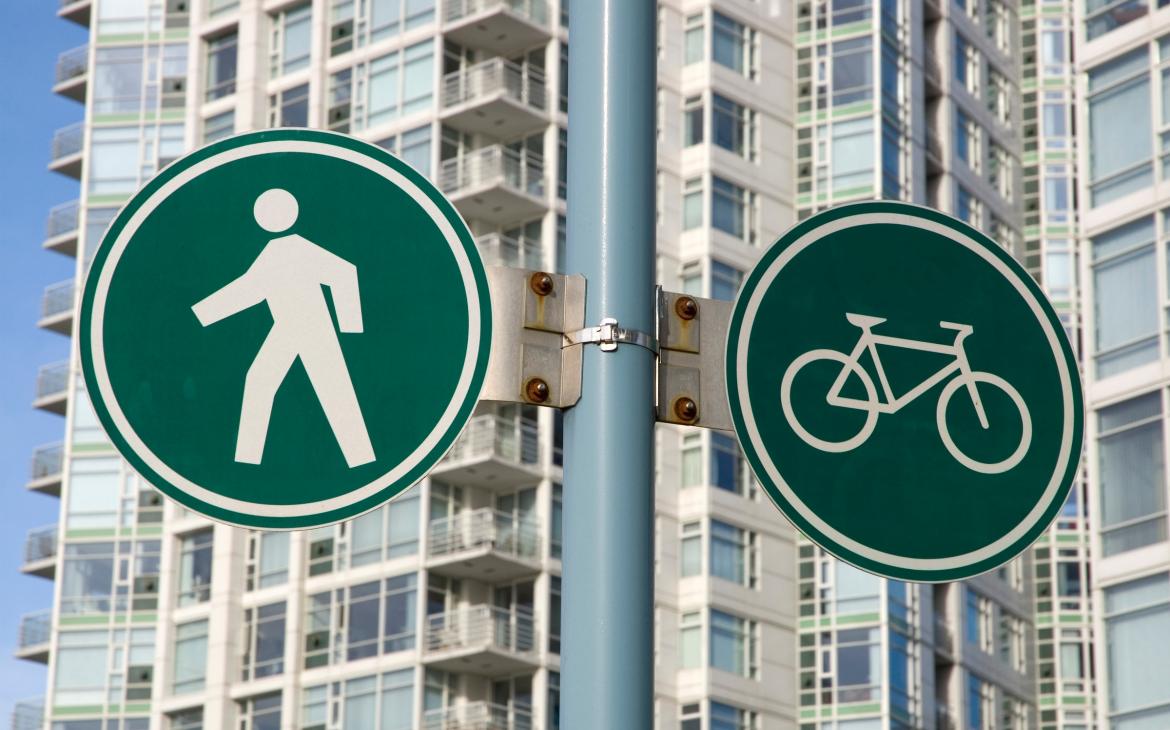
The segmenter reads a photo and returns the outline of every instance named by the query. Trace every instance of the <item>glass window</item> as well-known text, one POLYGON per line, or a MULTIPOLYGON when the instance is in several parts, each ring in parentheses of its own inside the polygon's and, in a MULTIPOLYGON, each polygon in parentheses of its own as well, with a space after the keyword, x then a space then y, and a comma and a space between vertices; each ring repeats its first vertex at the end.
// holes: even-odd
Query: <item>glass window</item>
POLYGON ((310 60, 312 17, 312 5, 304 5, 299 7, 283 11, 273 19, 273 53, 271 73, 273 77, 294 72, 308 67, 310 60))
POLYGON ((224 97, 235 93, 236 87, 238 44, 238 35, 233 33, 221 37, 209 40, 207 44, 207 59, 206 100, 210 101, 224 97))
POLYGON ((688 147, 702 143, 704 138, 704 109, 701 96, 692 96, 685 99, 683 107, 683 146, 688 147))
POLYGON ((282 601, 252 609, 245 609, 245 654, 243 660, 243 681, 282 674, 284 667, 284 659, 286 616, 286 604, 282 601))
POLYGON ((712 227, 725 232, 748 243, 755 243, 754 218, 755 194, 745 188, 722 178, 713 175, 711 179, 712 183, 712 206, 711 215, 712 227))
POLYGON ((429 40, 406 48, 404 52, 404 66, 403 101, 402 114, 407 115, 429 109, 431 106, 433 91, 435 84, 434 78, 433 43, 429 40))
POLYGON ((1146 217, 1094 237, 1091 242, 1095 325, 1095 364, 1097 377, 1106 377, 1158 358, 1158 300, 1154 242, 1155 238, 1154 219, 1146 217))
POLYGON ((234 110, 231 110, 212 116, 204 120, 203 125, 203 143, 209 143, 230 136, 234 133, 234 110))
POLYGON ((172 691, 175 695, 197 692, 203 690, 206 673, 206 659, 208 639, 208 620, 200 620, 176 626, 173 665, 172 691))
POLYGON ((129 194, 138 187, 140 171, 142 167, 140 149, 142 130, 139 126, 126 127, 94 127, 91 132, 91 144, 88 173, 90 195, 129 194))
POLYGON ((749 678, 756 678, 756 661, 755 622, 714 609, 710 609, 711 626, 710 641, 710 666, 749 678))
POLYGON ((121 501, 123 479, 120 466, 121 462, 117 457, 72 459, 68 468, 70 477, 65 522, 67 529, 113 528, 118 526, 118 508, 121 501))
POLYGON ((197 707, 166 714, 168 730, 203 730, 203 711, 202 707, 197 707))
POLYGON ((550 575, 549 600, 549 652, 560 654, 561 649, 562 601, 561 587, 562 583, 560 576, 550 575))
POLYGON ((63 572, 60 589, 61 593, 60 605, 62 614, 104 613, 113 610, 112 593, 113 589, 115 544, 111 542, 90 543, 74 542, 65 544, 64 551, 63 572))
POLYGON ((1167 534, 1161 393, 1154 392, 1098 411, 1099 492, 1101 496, 1101 537, 1103 555, 1108 556, 1167 540, 1167 534))
POLYGON ((700 62, 704 57, 704 47, 705 43, 703 17, 700 13, 687 16, 685 23, 684 52, 684 64, 690 64, 700 62))
POLYGON ((110 634, 105 629, 98 631, 76 631, 60 633, 55 657, 56 665, 53 687, 53 704, 59 706, 101 705, 105 703, 110 634))
POLYGON ((1147 0, 1086 0, 1085 7, 1086 40, 1091 40, 1130 22, 1146 15, 1149 11, 1149 5, 1147 0))
MULTIPOLYGON (((711 279, 710 294, 711 298, 733 301, 743 280, 743 272, 731 266, 716 260, 712 259, 710 263, 711 267, 711 279)), ((741 491, 744 486, 741 479, 736 491, 741 491)), ((723 481, 716 481, 716 486, 723 486, 723 481)))
POLYGON ((680 730, 701 730, 702 724, 702 720, 701 705, 697 703, 682 705, 680 712, 680 730))
POLYGON ((431 173, 431 125, 428 124, 402 133, 399 156, 421 174, 428 177, 431 173))
POLYGON ((715 145, 721 147, 749 160, 755 160, 755 116, 753 110, 717 93, 712 93, 712 139, 715 145))
POLYGON ((833 560, 834 578, 834 611, 839 614, 878 612, 880 604, 881 579, 841 561, 833 560))
POLYGON ((239 727, 243 730, 281 730, 281 692, 276 692, 245 699, 238 702, 238 707, 241 721, 239 727))
POLYGON ((836 662, 838 693, 837 701, 843 703, 880 700, 882 675, 881 647, 880 630, 876 628, 863 628, 861 629, 845 629, 837 631, 836 652, 836 662))
POLYGON ((1089 135, 1089 172, 1091 205, 1098 206, 1147 186, 1153 182, 1151 113, 1147 50, 1143 48, 1089 70, 1089 135))
POLYGON ((703 484, 702 461, 702 436, 696 432, 683 435, 680 455, 681 487, 697 486, 703 484))
POLYGON ((701 522, 692 522, 681 525, 681 548, 680 561, 682 577, 696 576, 702 574, 702 541, 701 522))
POLYGON ((683 199, 683 230, 690 230, 701 227, 703 223, 703 213, 702 209, 703 187, 701 178, 692 178, 685 181, 683 199))
POLYGON ((93 107, 94 114, 132 113, 140 111, 143 98, 142 86, 145 58, 144 48, 140 46, 98 47, 95 52, 95 68, 92 81, 93 107))
POLYGON ((866 116, 855 119, 833 123, 831 134, 831 157, 832 189, 835 194, 873 185, 874 167, 874 130, 872 117, 866 116))
POLYGON ((1170 654, 1165 650, 1170 644, 1170 576, 1164 573, 1105 588, 1106 666, 1109 686, 1108 709, 1112 728, 1124 730, 1170 726, 1170 684, 1164 680, 1170 673, 1170 654))
POLYGON ((275 127, 281 126, 288 127, 307 127, 308 122, 309 85, 305 83, 282 91, 270 97, 270 126, 275 127))
POLYGON ((213 539, 213 531, 209 529, 186 535, 180 539, 180 555, 178 604, 182 606, 208 601, 210 597, 213 539))
POLYGON ((413 649, 415 645, 416 623, 416 594, 417 575, 413 573, 387 579, 385 585, 384 632, 383 651, 388 653, 413 649))
POLYGON ((554 481, 552 485, 552 498, 550 528, 550 556, 558 559, 562 558, 563 535, 563 485, 554 481))
POLYGON ((755 79, 754 54, 755 32, 747 26, 715 10, 713 14, 712 52, 713 60, 719 64, 733 70, 750 79, 755 79))
POLYGON ((287 583, 288 574, 289 532, 270 532, 261 534, 259 538, 258 587, 264 588, 287 583))
POLYGON ((711 519, 710 524, 711 533, 710 540, 710 571, 712 576, 722 578, 749 587, 755 587, 755 533, 717 520, 711 519))
POLYGON ((699 612, 691 612, 682 614, 680 626, 680 666, 685 669, 697 668, 701 666, 701 617, 699 612))
POLYGON ((750 711, 711 700, 709 707, 710 711, 709 722, 709 730, 756 730, 758 718, 755 712, 750 711))
POLYGON ((832 44, 832 106, 837 107, 871 99, 873 95, 873 70, 872 35, 863 36, 839 41, 832 44))

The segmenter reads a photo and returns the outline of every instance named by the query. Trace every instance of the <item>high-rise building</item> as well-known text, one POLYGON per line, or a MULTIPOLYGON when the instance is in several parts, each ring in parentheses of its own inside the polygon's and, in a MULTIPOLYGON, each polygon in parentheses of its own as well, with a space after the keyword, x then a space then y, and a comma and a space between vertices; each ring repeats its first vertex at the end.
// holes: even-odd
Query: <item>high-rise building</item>
MULTIPOLYGON (((45 698, 18 706, 13 727, 41 730, 366 729, 518 730, 558 728, 561 534, 560 418, 549 410, 483 403, 451 452, 423 483, 382 508, 347 523, 311 531, 256 532, 215 524, 162 498, 117 456, 90 408, 74 351, 70 360, 41 370, 35 406, 64 416, 64 443, 37 452, 30 487, 61 499, 58 524, 29 534, 25 572, 56 581, 53 606, 22 621, 19 656, 48 666, 45 698)), ((436 183, 466 218, 487 263, 552 269, 564 261, 569 17, 561 0, 65 0, 57 14, 89 29, 89 45, 61 55, 55 90, 82 103, 83 120, 53 136, 51 169, 79 180, 78 200, 51 211, 46 248, 77 258, 76 277, 46 291, 43 327, 72 335, 77 292, 104 232, 122 204, 153 174, 184 152, 236 132, 281 125, 325 128, 356 135, 394 152, 436 183)), ((731 436, 665 427, 658 430, 656 707, 660 727, 772 729, 795 725, 795 535, 755 487, 731 436)), ((659 275, 665 287, 729 299, 762 248, 792 222, 793 20, 768 1, 668 2, 660 8, 659 275)))
POLYGON ((1170 643, 1170 543, 1167 534, 1167 372, 1168 354, 1166 241, 1170 233, 1169 157, 1170 89, 1170 15, 1148 3, 1088 2, 1077 16, 1073 33, 1079 102, 1074 120, 1078 134, 1079 290, 1087 416, 1085 465, 1088 476, 1087 511, 1091 526, 1092 586, 1097 727, 1124 730, 1170 726, 1170 655, 1162 649, 1170 643))

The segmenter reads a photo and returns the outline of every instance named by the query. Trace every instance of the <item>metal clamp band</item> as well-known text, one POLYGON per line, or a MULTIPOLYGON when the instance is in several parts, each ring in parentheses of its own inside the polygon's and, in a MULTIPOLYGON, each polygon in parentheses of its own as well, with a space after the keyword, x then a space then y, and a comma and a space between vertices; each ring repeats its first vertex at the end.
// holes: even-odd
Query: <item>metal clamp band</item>
POLYGON ((633 344, 647 349, 656 354, 660 351, 657 338, 648 333, 631 329, 622 328, 614 318, 603 318, 599 326, 589 327, 572 332, 563 333, 564 341, 562 348, 585 344, 598 344, 601 350, 607 352, 616 350, 619 344, 633 344))

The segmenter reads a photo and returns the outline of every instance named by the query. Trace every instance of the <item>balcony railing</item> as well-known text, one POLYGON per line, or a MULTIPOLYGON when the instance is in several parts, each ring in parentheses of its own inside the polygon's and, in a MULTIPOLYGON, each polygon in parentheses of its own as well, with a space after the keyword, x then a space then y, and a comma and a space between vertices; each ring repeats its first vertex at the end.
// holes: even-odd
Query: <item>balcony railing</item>
POLYGON ((960 726, 955 716, 951 712, 947 706, 938 703, 937 708, 937 730, 959 730, 960 726))
POLYGON ((503 608, 481 605, 428 616, 426 622, 425 651, 429 653, 470 649, 492 649, 513 653, 530 653, 536 650, 535 620, 531 613, 520 611, 511 611, 503 608))
POLYGON ((440 172, 440 185, 444 193, 452 194, 472 189, 498 185, 535 197, 544 197, 543 162, 539 159, 499 145, 493 145, 468 152, 462 156, 443 161, 440 172))
POLYGON ((75 124, 56 130, 53 137, 51 149, 51 159, 55 162, 78 154, 82 151, 84 128, 82 123, 75 124))
POLYGON ((430 554, 435 557, 444 556, 487 547, 499 552, 525 559, 537 559, 539 555, 539 526, 534 522, 519 521, 512 514, 496 511, 489 507, 477 510, 464 512, 431 523, 429 529, 430 554))
POLYGON ((43 699, 19 701, 13 705, 11 730, 41 730, 44 717, 44 704, 43 699))
POLYGON ((935 647, 953 655, 955 651, 955 636, 954 632, 948 623, 940 619, 936 619, 934 625, 935 647))
POLYGON ((46 226, 46 237, 50 239, 76 232, 79 225, 79 201, 74 200, 56 206, 50 210, 46 226))
POLYGON ((27 534, 24 550, 24 558, 25 564, 35 563, 55 557, 57 553, 57 542, 58 530, 56 524, 31 530, 27 534))
POLYGON ((537 425, 533 422, 489 415, 474 416, 447 454, 443 462, 457 462, 492 456, 505 461, 520 464, 537 464, 539 460, 539 442, 537 425))
POLYGON ((443 78, 443 106, 448 108, 501 93, 516 102, 542 111, 546 108, 546 91, 544 73, 535 68, 525 67, 501 58, 493 58, 447 75, 443 78))
POLYGON ((69 373, 69 361, 63 361, 42 366, 37 375, 36 395, 37 399, 47 398, 64 394, 67 388, 69 373))
POLYGON ((476 237, 476 243, 485 265, 506 266, 533 269, 541 269, 543 257, 539 241, 524 238, 520 240, 499 234, 494 233, 476 237))
POLYGON ((62 471, 64 450, 61 443, 40 446, 34 450, 29 477, 34 481, 60 475, 62 471))
POLYGON ((27 614, 21 617, 19 632, 18 647, 24 649, 43 645, 49 642, 51 631, 51 622, 52 614, 51 610, 44 610, 27 614))
POLYGON ((76 48, 63 52, 57 57, 55 81, 59 84, 82 76, 88 71, 88 45, 83 45, 76 48))
POLYGON ((438 709, 428 710, 424 713, 423 726, 424 730, 529 730, 532 726, 531 711, 527 709, 479 701, 438 709))
POLYGON ((546 27, 548 23, 548 4, 542 0, 448 0, 446 4, 446 22, 456 22, 466 17, 493 10, 508 10, 524 17, 534 23, 546 27))
POLYGON ((42 299, 42 318, 48 318, 71 312, 74 306, 75 284, 73 278, 46 287, 42 299))

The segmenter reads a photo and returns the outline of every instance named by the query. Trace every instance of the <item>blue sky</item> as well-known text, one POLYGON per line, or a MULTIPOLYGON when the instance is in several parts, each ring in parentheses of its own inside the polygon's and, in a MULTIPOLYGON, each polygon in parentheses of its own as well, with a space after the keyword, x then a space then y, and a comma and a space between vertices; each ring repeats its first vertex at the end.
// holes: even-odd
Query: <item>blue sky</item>
POLYGON ((13 701, 43 695, 46 675, 42 666, 13 659, 20 614, 49 607, 52 600, 52 581, 19 574, 27 529, 51 523, 57 520, 58 500, 26 491, 31 453, 37 445, 62 439, 63 418, 30 408, 38 366, 68 357, 69 343, 65 337, 36 329, 41 293, 46 285, 72 277, 74 260, 42 249, 46 216, 52 206, 78 197, 78 182, 46 170, 52 131, 83 118, 83 105, 51 94, 56 55, 86 41, 85 29, 55 17, 56 0, 6 0, 0 4, 0 150, 0 396, 0 558, 0 585, 5 586, 0 604, 0 723, 6 726, 13 701))

